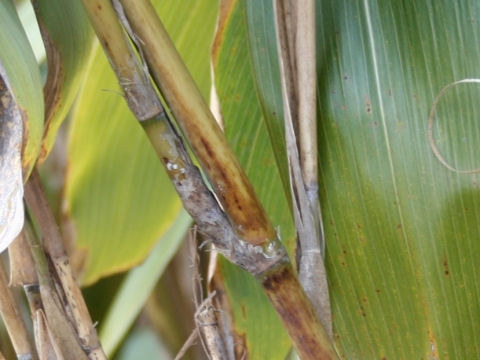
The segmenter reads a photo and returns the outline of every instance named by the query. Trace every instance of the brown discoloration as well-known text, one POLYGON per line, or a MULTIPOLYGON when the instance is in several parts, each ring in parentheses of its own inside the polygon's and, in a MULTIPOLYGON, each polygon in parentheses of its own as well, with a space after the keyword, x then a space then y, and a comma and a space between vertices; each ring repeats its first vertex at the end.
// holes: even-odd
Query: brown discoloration
POLYGON ((221 0, 219 6, 219 13, 218 17, 217 26, 213 43, 211 49, 211 53, 212 63, 215 69, 216 68, 218 57, 219 52, 223 43, 224 37, 224 32, 229 20, 232 13, 237 2, 236 0, 221 0))
POLYGON ((325 360, 337 358, 335 351, 329 341, 324 329, 315 315, 313 310, 298 282, 294 275, 290 265, 285 265, 271 270, 270 272, 260 278, 261 283, 266 293, 280 317, 291 338, 302 360, 324 359, 325 360))
POLYGON ((41 162, 47 157, 49 149, 47 147, 46 139, 52 126, 52 120, 59 107, 61 106, 61 91, 64 80, 64 72, 60 53, 55 46, 50 36, 48 31, 43 22, 39 20, 39 26, 43 42, 45 46, 48 70, 46 82, 44 86, 45 116, 44 132, 38 161, 41 162))
POLYGON ((445 276, 447 276, 447 278, 450 274, 448 261, 446 255, 443 255, 442 259, 442 263, 444 271, 445 276))
POLYGON ((439 359, 437 342, 432 330, 429 327, 428 332, 429 340, 431 348, 431 359, 433 360, 437 360, 439 359))
MULTIPOLYGON (((31 157, 31 153, 27 150, 30 144, 29 140, 30 136, 30 122, 26 120, 28 119, 27 114, 23 108, 19 107, 21 113, 23 128, 23 134, 22 157, 22 166, 24 182, 28 179, 27 178, 35 164, 36 158, 31 157)), ((36 157, 36 151, 35 154, 36 157)))
MULTIPOLYGON (((230 218, 234 224, 240 237, 255 245, 259 245, 275 237, 276 235, 261 205, 256 198, 254 191, 245 175, 236 161, 233 157, 226 162, 213 149, 213 144, 207 139, 201 135, 195 140, 201 145, 195 149, 197 155, 204 166, 220 200, 230 218)), ((193 134, 201 134, 200 129, 195 125, 190 125, 190 132, 193 134)))

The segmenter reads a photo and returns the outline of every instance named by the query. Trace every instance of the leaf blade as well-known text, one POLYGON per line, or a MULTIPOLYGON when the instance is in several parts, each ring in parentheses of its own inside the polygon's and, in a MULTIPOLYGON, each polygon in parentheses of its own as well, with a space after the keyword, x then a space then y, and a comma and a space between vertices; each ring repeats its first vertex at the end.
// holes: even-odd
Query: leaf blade
POLYGON ((65 1, 50 1, 38 0, 36 9, 36 13, 44 41, 47 54, 48 68, 47 78, 44 90, 46 105, 46 120, 39 161, 44 161, 53 146, 59 127, 67 115, 79 90, 84 77, 91 51, 94 37, 90 24, 81 3, 73 0, 65 1))

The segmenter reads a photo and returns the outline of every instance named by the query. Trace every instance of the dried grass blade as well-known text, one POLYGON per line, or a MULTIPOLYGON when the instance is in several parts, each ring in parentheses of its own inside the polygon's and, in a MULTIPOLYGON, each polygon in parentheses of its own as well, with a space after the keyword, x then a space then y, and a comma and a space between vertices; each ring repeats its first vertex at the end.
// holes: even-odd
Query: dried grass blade
POLYGON ((318 199, 318 193, 316 121, 316 104, 315 37, 314 5, 314 1, 287 1, 275 0, 274 5, 276 21, 277 39, 284 109, 285 130, 294 215, 297 232, 297 258, 300 281, 309 299, 312 303, 324 327, 331 338, 333 338, 327 278, 323 260, 324 236, 318 199))

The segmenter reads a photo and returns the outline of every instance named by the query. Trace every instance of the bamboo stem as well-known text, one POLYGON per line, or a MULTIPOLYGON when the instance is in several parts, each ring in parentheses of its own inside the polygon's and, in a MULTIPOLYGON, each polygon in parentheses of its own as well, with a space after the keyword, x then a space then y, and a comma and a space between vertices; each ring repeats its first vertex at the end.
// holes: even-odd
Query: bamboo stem
POLYGON ((125 33, 122 28, 110 0, 83 0, 84 7, 86 8, 91 23, 115 73, 124 92, 127 103, 133 113, 137 116, 140 121, 148 119, 158 114, 161 110, 161 104, 152 93, 155 94, 153 88, 144 86, 149 80, 145 79, 145 75, 138 60, 133 51, 125 33))
POLYGON ((337 359, 337 355, 323 327, 296 277, 290 263, 278 264, 278 265, 269 271, 256 277, 263 288, 280 317, 285 328, 289 334, 301 359, 304 360, 322 360, 337 359))
POLYGON ((276 237, 276 233, 246 176, 198 89, 150 2, 145 0, 120 0, 128 20, 135 34, 140 39, 139 43, 149 65, 150 72, 172 112, 214 188, 215 192, 233 225, 236 232, 241 238, 253 245, 265 244, 276 237))
POLYGON ((43 236, 45 247, 52 260, 54 266, 67 300, 72 319, 71 319, 76 328, 80 340, 82 344, 87 350, 91 359, 107 359, 101 346, 80 289, 73 275, 68 256, 66 254, 60 232, 55 220, 44 191, 39 174, 37 169, 34 169, 25 187, 25 198, 28 205, 39 226, 40 231, 43 236))

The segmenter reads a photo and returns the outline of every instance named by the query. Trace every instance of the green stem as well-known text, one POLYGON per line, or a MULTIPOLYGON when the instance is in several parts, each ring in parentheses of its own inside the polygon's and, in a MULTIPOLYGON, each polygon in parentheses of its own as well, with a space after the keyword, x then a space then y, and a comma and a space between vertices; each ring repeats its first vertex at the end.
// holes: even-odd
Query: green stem
POLYGON ((142 69, 141 65, 132 48, 128 39, 119 22, 110 0, 83 0, 83 4, 88 14, 91 23, 115 73, 125 94, 126 100, 131 110, 137 117, 140 121, 148 119, 162 111, 161 104, 156 97, 153 87, 144 85, 149 81, 142 69))

